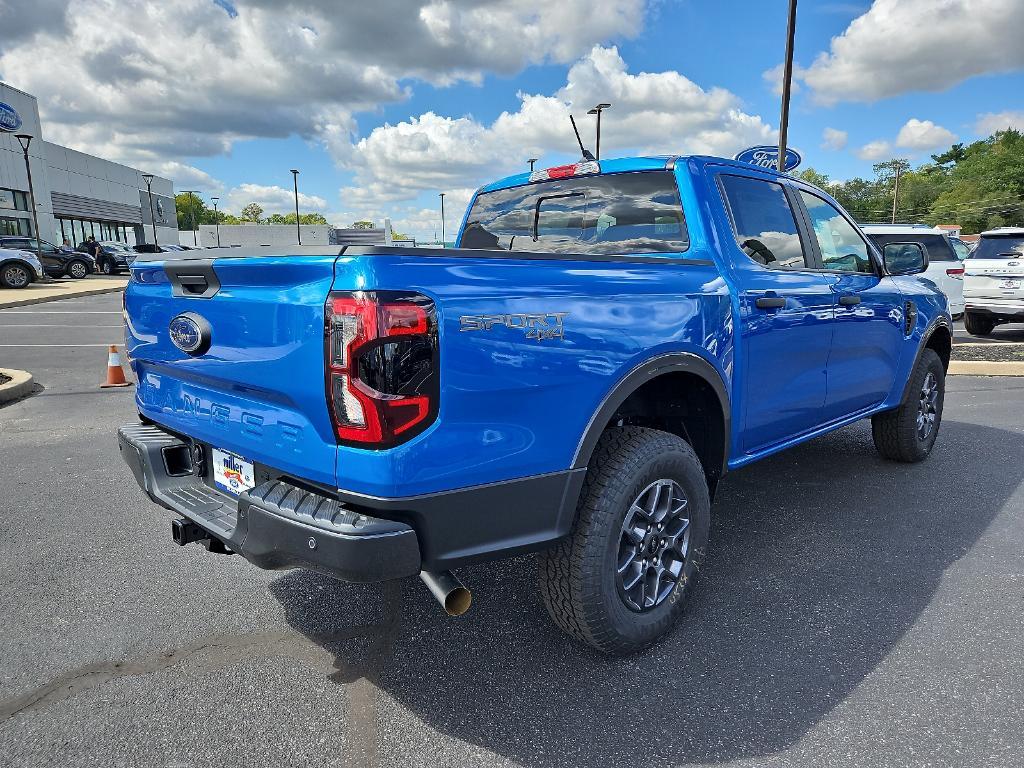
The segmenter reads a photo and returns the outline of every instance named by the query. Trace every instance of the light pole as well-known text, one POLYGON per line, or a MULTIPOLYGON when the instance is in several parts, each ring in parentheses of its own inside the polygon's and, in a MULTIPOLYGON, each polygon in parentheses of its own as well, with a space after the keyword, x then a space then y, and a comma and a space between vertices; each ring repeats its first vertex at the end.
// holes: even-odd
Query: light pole
POLYGON ((439 193, 440 200, 441 214, 441 232, 442 248, 446 248, 445 231, 445 222, 444 201, 445 193, 441 192, 443 193, 439 193))
POLYGON ((158 243, 156 225, 155 214, 153 204, 153 199, 151 190, 151 186, 154 176, 153 174, 142 174, 142 177, 145 183, 146 183, 151 213, 151 221, 153 234, 154 246, 158 247, 158 243))
POLYGON ((777 162, 777 169, 781 174, 786 172, 786 158, 790 101, 793 63, 793 53, 797 6, 797 0, 789 0, 789 7, 787 27, 787 38, 782 89, 782 100, 779 137, 779 154, 777 162))
POLYGON ((297 239, 299 245, 301 246, 301 232, 299 218, 299 206, 297 186, 297 178, 299 174, 299 170, 295 169, 290 169, 293 176, 294 194, 296 219, 297 239))
POLYGON ((190 227, 193 232, 194 242, 194 246, 198 247, 197 231, 195 219, 195 194, 199 191, 193 190, 182 190, 183 193, 188 193, 190 202, 189 209, 189 215, 190 227))
POLYGON ((534 164, 537 162, 538 158, 529 158, 528 161, 530 168, 530 169, 531 174, 534 170, 534 164))
POLYGON ((601 155, 600 151, 601 137, 601 115, 604 110, 610 108, 612 104, 606 103, 600 103, 593 108, 588 110, 588 114, 597 116, 596 131, 596 159, 600 160, 601 155))
MULTIPOLYGON (((16 134, 16 137, 23 150, 25 165, 26 169, 33 223, 34 233, 36 241, 36 250, 39 263, 42 265, 41 237, 39 229, 38 220, 30 162, 29 157, 29 147, 33 137, 28 134, 16 134)), ((47 279, 44 272, 44 280, 47 279)))
POLYGON ((218 207, 219 197, 211 197, 211 200, 214 207, 215 213, 215 222, 216 234, 217 248, 221 247, 221 243, 219 233, 219 214, 218 207))

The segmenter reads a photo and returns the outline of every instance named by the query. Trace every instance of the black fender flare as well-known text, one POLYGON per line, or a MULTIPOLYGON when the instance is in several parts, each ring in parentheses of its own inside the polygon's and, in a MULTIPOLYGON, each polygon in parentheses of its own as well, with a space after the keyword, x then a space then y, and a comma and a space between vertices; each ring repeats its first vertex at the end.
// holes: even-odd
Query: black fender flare
MULTIPOLYGON (((940 315, 932 320, 923 333, 912 364, 909 370, 912 372, 916 367, 924 351, 928 346, 929 342, 937 329, 941 327, 950 335, 951 339, 953 334, 949 322, 944 315, 940 315)), ((907 380, 904 384, 903 391, 900 400, 900 404, 905 403, 909 394, 910 378, 909 374, 907 380)))
POLYGON ((660 375, 675 372, 694 373, 708 383, 716 394, 722 409, 724 426, 722 475, 726 471, 730 447, 731 425, 731 401, 727 387, 718 370, 704 358, 694 353, 677 352, 659 355, 636 366, 611 389, 592 416, 578 444, 570 469, 581 469, 586 467, 606 425, 616 411, 626 399, 644 384, 660 375))

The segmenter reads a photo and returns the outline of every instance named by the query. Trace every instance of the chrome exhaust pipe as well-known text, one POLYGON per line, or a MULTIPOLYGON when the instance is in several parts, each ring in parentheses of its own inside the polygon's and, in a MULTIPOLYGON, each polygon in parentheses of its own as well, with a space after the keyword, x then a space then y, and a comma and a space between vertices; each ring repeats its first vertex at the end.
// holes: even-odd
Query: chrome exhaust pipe
POLYGON ((472 599, 470 590, 450 571, 438 572, 421 571, 419 575, 421 579, 433 595, 440 603, 449 616, 460 616, 467 612, 470 607, 472 599))

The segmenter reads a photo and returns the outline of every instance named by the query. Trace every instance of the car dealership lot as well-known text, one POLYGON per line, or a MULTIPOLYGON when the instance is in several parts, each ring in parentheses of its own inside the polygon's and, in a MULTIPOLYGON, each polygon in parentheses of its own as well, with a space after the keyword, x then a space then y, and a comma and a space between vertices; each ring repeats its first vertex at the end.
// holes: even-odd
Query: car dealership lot
POLYGON ((0 752, 11 765, 682 765, 1010 765, 1020 760, 1024 734, 1024 492, 1024 379, 950 378, 943 429, 931 459, 910 467, 882 461, 863 423, 728 476, 714 505, 710 555, 688 614, 669 639, 640 656, 611 660, 567 641, 545 617, 533 583, 533 560, 524 558, 459 571, 474 593, 474 607, 463 619, 447 619, 420 583, 349 586, 306 572, 263 573, 241 560, 171 543, 169 513, 143 499, 116 451, 115 427, 133 419, 133 390, 100 390, 108 343, 121 343, 120 295, 112 294, 0 311, 0 364, 32 371, 44 391, 0 411, 4 469, 0 476, 0 571, 4 609, 0 637, 0 752))

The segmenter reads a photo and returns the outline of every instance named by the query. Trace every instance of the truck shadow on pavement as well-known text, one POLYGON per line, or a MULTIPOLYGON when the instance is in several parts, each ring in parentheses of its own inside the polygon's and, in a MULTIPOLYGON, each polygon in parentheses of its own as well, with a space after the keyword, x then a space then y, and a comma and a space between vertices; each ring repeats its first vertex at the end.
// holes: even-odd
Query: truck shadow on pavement
POLYGON ((320 590, 328 598, 315 602, 298 598, 325 581, 315 573, 291 572, 271 585, 293 628, 311 637, 321 634, 327 621, 343 626, 364 600, 379 600, 381 637, 368 645, 334 648, 339 682, 366 676, 405 710, 386 730, 393 735, 418 721, 458 742, 436 744, 437 754, 478 755, 481 748, 526 765, 648 765, 661 762, 718 761, 771 755, 787 748, 844 700, 894 647, 928 605, 947 568, 968 551, 1019 486, 1022 470, 1004 457, 1024 454, 1022 436, 983 426, 946 421, 932 457, 921 465, 900 465, 883 461, 872 449, 869 425, 859 424, 729 475, 714 505, 709 558, 685 617, 664 641, 641 655, 622 659, 605 657, 570 641, 551 625, 535 588, 532 557, 463 569, 460 574, 474 592, 474 608, 462 619, 448 619, 420 583, 320 590))

